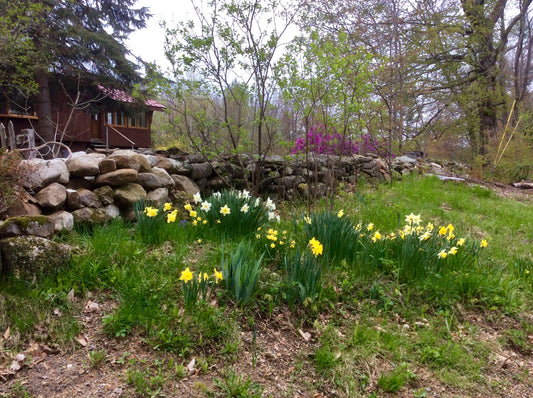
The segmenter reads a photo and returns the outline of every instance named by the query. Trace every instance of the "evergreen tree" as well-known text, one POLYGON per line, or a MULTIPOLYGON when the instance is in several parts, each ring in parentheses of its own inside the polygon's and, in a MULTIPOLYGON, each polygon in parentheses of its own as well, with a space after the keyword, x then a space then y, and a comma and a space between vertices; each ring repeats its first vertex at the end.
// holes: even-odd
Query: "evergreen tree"
MULTIPOLYGON (((32 48, 39 60, 33 67, 32 73, 38 86, 35 108, 39 116, 38 132, 45 141, 53 139, 54 130, 51 115, 51 107, 49 83, 52 76, 60 76, 97 81, 103 85, 125 88, 140 80, 136 64, 126 58, 128 51, 124 44, 125 38, 133 31, 144 27, 146 18, 150 16, 146 8, 133 9, 136 0, 27 0, 27 5, 41 4, 40 12, 35 19, 36 23, 31 24, 25 35, 31 40, 32 48)), ((7 2, 9 7, 20 2, 7 2)))

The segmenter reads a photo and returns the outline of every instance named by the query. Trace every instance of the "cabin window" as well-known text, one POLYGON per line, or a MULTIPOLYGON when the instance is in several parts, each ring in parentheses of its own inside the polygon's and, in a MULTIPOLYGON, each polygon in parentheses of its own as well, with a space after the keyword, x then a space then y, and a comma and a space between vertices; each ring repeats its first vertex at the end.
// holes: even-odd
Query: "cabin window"
POLYGON ((114 124, 113 112, 106 112, 106 123, 109 124, 114 124))
POLYGON ((134 116, 130 117, 129 122, 130 127, 147 128, 146 119, 146 113, 144 112, 139 112, 134 116))
POLYGON ((106 123, 111 125, 124 126, 126 125, 126 119, 123 113, 119 111, 117 112, 106 112, 106 123))

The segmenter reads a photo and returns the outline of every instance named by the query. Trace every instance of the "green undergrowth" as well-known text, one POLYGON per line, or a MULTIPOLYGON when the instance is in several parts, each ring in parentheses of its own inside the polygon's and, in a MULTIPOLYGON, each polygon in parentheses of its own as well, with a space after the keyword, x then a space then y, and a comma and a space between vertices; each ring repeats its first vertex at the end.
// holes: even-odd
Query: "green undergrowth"
MULTIPOLYGON (((135 364, 128 367, 125 382, 140 395, 163 394, 171 383, 187 374, 185 366, 192 358, 200 358, 207 373, 213 364, 218 370, 209 385, 198 385, 198 392, 207 396, 261 396, 264 387, 259 382, 235 370, 244 350, 251 351, 251 367, 259 366, 264 347, 257 347, 255 338, 259 324, 268 330, 277 328, 278 315, 290 314, 292 328, 310 331, 314 337, 295 358, 295 388, 320 391, 335 390, 343 397, 391 395, 407 388, 423 394, 429 378, 445 386, 478 395, 490 388, 487 373, 493 349, 510 349, 522 355, 531 355, 532 323, 525 313, 533 301, 532 232, 527 220, 533 219, 531 202, 502 197, 486 188, 417 177, 385 186, 360 186, 356 193, 340 192, 332 213, 319 206, 311 215, 301 203, 274 204, 265 199, 262 217, 247 213, 257 203, 246 194, 226 193, 231 213, 225 216, 221 211, 226 203, 222 195, 208 207, 209 197, 189 206, 187 219, 167 222, 172 207, 137 211, 147 217, 144 229, 118 221, 90 230, 78 230, 60 239, 79 248, 71 265, 33 287, 13 278, 0 282, 0 331, 11 330, 3 346, 14 353, 33 340, 73 347, 73 340, 82 331, 77 319, 86 299, 113 303, 103 315, 103 329, 109 339, 124 340, 138 335, 149 348, 172 358, 163 368, 149 369, 135 364), (470 322, 471 316, 502 324, 499 337, 491 342, 483 338, 482 325, 470 322), (238 220, 239 212, 253 216, 253 228, 239 221, 239 230, 232 234, 230 215, 238 220), (159 230, 156 240, 149 238, 151 228, 159 230), (210 223, 222 233, 209 233, 210 223), (253 335, 251 343, 242 336, 253 335)), ((105 352, 95 350, 89 357, 93 367, 105 365, 105 352)))

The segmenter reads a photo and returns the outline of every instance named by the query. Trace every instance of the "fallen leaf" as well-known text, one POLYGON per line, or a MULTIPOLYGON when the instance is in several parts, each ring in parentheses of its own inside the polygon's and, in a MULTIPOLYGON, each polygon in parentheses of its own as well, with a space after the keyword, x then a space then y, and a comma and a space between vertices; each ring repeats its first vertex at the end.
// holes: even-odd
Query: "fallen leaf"
POLYGON ((67 298, 69 302, 74 302, 75 300, 74 289, 72 288, 67 295, 67 298))
POLYGON ((191 373, 195 371, 195 358, 193 358, 189 363, 187 366, 187 368, 190 374, 191 373))
POLYGON ((87 346, 88 343, 84 336, 81 335, 79 336, 75 339, 78 343, 84 347, 87 346))
POLYGON ((61 316, 61 313, 59 309, 57 307, 56 309, 54 309, 53 313, 55 314, 53 315, 60 316, 61 316))
POLYGON ((23 362, 25 359, 25 355, 21 353, 20 353, 16 355, 15 360, 15 361, 19 362, 23 362))
POLYGON ((17 371, 21 369, 21 365, 17 361, 13 361, 12 364, 11 364, 9 369, 12 371, 17 371))
POLYGON ((95 302, 89 301, 88 301, 85 306, 85 310, 88 312, 93 312, 99 310, 99 304, 95 302))
POLYGON ((307 342, 311 339, 311 334, 308 332, 304 332, 300 329, 298 329, 298 331, 302 338, 307 342))
POLYGON ((3 335, 3 337, 6 341, 9 340, 10 336, 10 327, 8 326, 3 335))

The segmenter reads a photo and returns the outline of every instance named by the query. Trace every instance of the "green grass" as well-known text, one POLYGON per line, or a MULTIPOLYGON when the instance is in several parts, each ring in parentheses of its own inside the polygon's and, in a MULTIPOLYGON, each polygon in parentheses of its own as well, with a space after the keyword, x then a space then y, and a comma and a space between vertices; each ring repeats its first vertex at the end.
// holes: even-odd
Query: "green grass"
MULTIPOLYGON (((533 325, 526 313, 533 302, 533 258, 531 253, 533 208, 530 202, 501 197, 485 188, 441 181, 435 178, 412 177, 388 186, 364 186, 355 194, 341 193, 332 213, 318 206, 310 225, 303 220, 304 204, 293 203, 280 205, 282 218, 279 224, 254 217, 253 228, 240 223, 236 237, 232 237, 230 217, 221 236, 188 223, 179 226, 160 243, 140 237, 134 226, 118 221, 88 231, 79 229, 60 239, 79 248, 71 265, 33 286, 17 279, 0 281, 0 333, 10 329, 9 339, 4 342, 5 351, 16 352, 32 341, 72 348, 82 328, 77 320, 87 297, 116 303, 102 318, 106 338, 122 340, 137 336, 151 349, 172 356, 173 361, 164 367, 128 365, 125 380, 133 391, 144 396, 168 393, 172 383, 187 376, 185 365, 194 357, 201 374, 220 369, 213 386, 198 382, 198 390, 209 396, 260 396, 263 387, 253 377, 244 377, 236 370, 246 348, 252 349, 249 367, 259 368, 270 347, 259 346, 258 325, 298 337, 298 329, 311 331, 313 336, 307 351, 296 353, 302 378, 293 380, 291 388, 303 388, 313 393, 335 388, 341 396, 354 397, 401 391, 407 386, 423 394, 417 375, 430 374, 445 386, 480 395, 490 386, 486 375, 491 363, 490 353, 496 349, 506 349, 530 356, 533 325), (206 300, 196 300, 187 310, 179 277, 187 266, 196 275, 224 269, 225 280, 210 284, 210 294, 206 300), (436 226, 430 242, 421 241, 418 234, 401 239, 398 234, 409 213, 420 214, 424 228, 429 221, 436 226), (468 323, 472 317, 495 323, 506 322, 497 340, 485 341, 479 327, 468 323), (313 256, 307 243, 313 236, 324 245, 324 255, 313 256), (454 224, 455 239, 438 236, 438 227, 454 224), (456 255, 449 252, 461 236, 467 242, 456 255), (449 251, 444 260, 436 255, 444 248, 449 251), (488 239, 488 248, 480 248, 480 239, 488 239), (253 343, 243 337, 253 332, 253 343), (367 230, 368 223, 374 223, 374 230, 367 230)), ((92 349, 88 354, 88 367, 97 368, 107 360, 105 352, 92 349)), ((116 363, 126 366, 126 355, 116 363)))

